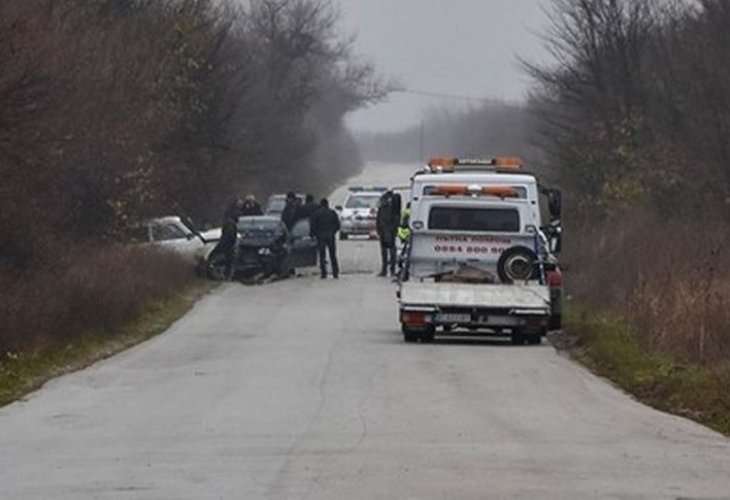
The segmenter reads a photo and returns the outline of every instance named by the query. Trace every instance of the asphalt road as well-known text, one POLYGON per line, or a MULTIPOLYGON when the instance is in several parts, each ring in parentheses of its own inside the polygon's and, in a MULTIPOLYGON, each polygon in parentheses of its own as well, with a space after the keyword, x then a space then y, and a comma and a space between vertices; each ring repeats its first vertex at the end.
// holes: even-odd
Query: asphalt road
MULTIPOLYGON (((627 499, 730 498, 730 441, 696 424, 646 408, 547 347, 513 347, 502 341, 442 341, 432 345, 405 345, 399 335, 393 284, 372 274, 377 268, 377 243, 357 239, 341 245, 343 277, 325 282, 312 275, 259 287, 226 284, 202 300, 194 310, 162 336, 82 372, 59 378, 20 402, 0 411, 0 500, 171 499, 360 499, 623 498, 627 499)), ((411 169, 370 166, 364 180, 396 182, 411 169)))

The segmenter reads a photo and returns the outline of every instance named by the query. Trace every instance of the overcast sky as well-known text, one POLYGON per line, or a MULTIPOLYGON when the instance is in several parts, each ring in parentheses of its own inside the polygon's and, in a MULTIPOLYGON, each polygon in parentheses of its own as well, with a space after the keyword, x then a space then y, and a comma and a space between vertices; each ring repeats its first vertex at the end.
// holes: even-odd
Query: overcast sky
MULTIPOLYGON (((403 86, 417 92, 501 99, 512 101, 523 100, 530 86, 530 80, 520 71, 517 56, 533 61, 547 61, 547 55, 537 34, 545 31, 549 21, 542 8, 550 0, 337 0, 342 14, 344 31, 357 34, 356 50, 371 59, 383 74, 396 78, 403 86)), ((393 94, 388 102, 351 115, 348 122, 356 130, 393 131, 419 123, 423 112, 434 105, 462 106, 465 101, 444 99, 411 94, 393 94)))

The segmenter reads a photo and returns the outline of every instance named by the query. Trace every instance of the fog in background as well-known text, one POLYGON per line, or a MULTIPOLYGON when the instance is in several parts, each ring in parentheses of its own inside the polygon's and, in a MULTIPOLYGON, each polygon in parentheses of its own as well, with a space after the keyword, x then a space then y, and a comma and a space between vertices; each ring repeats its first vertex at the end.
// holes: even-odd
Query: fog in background
MULTIPOLYGON (((518 57, 535 62, 548 61, 549 57, 540 37, 547 29, 549 20, 543 9, 544 0, 338 0, 343 19, 343 29, 357 35, 356 49, 375 63, 381 73, 397 80, 403 87, 416 92, 494 99, 512 102, 523 102, 530 87, 530 80, 519 66, 518 57)), ((462 110, 466 105, 477 106, 482 102, 412 93, 393 93, 385 103, 351 114, 347 121, 354 131, 390 132, 402 130, 419 123, 427 110, 444 106, 462 110)))

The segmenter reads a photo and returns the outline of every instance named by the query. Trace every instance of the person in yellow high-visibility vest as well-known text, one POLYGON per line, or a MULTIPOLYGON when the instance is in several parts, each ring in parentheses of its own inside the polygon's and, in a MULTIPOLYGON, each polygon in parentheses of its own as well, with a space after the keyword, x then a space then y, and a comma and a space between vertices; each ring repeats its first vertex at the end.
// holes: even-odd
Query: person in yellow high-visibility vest
POLYGON ((411 211, 411 204, 412 203, 408 202, 403 210, 401 214, 400 224, 397 231, 397 235, 403 244, 406 242, 410 234, 410 227, 409 227, 411 211))

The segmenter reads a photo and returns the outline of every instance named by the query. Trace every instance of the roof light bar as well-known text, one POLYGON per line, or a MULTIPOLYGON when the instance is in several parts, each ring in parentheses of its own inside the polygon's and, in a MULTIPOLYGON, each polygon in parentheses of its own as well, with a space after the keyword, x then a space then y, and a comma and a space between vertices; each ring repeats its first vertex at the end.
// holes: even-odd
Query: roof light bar
POLYGON ((439 196, 476 196, 480 195, 504 198, 513 197, 519 197, 519 191, 512 186, 489 185, 484 186, 474 185, 447 184, 435 186, 431 192, 432 195, 439 196))
POLYGON ((449 170, 459 166, 478 166, 517 169, 523 167, 523 162, 521 158, 517 157, 496 157, 490 160, 486 159, 461 159, 453 157, 434 157, 429 160, 428 165, 431 169, 445 169, 449 170))

